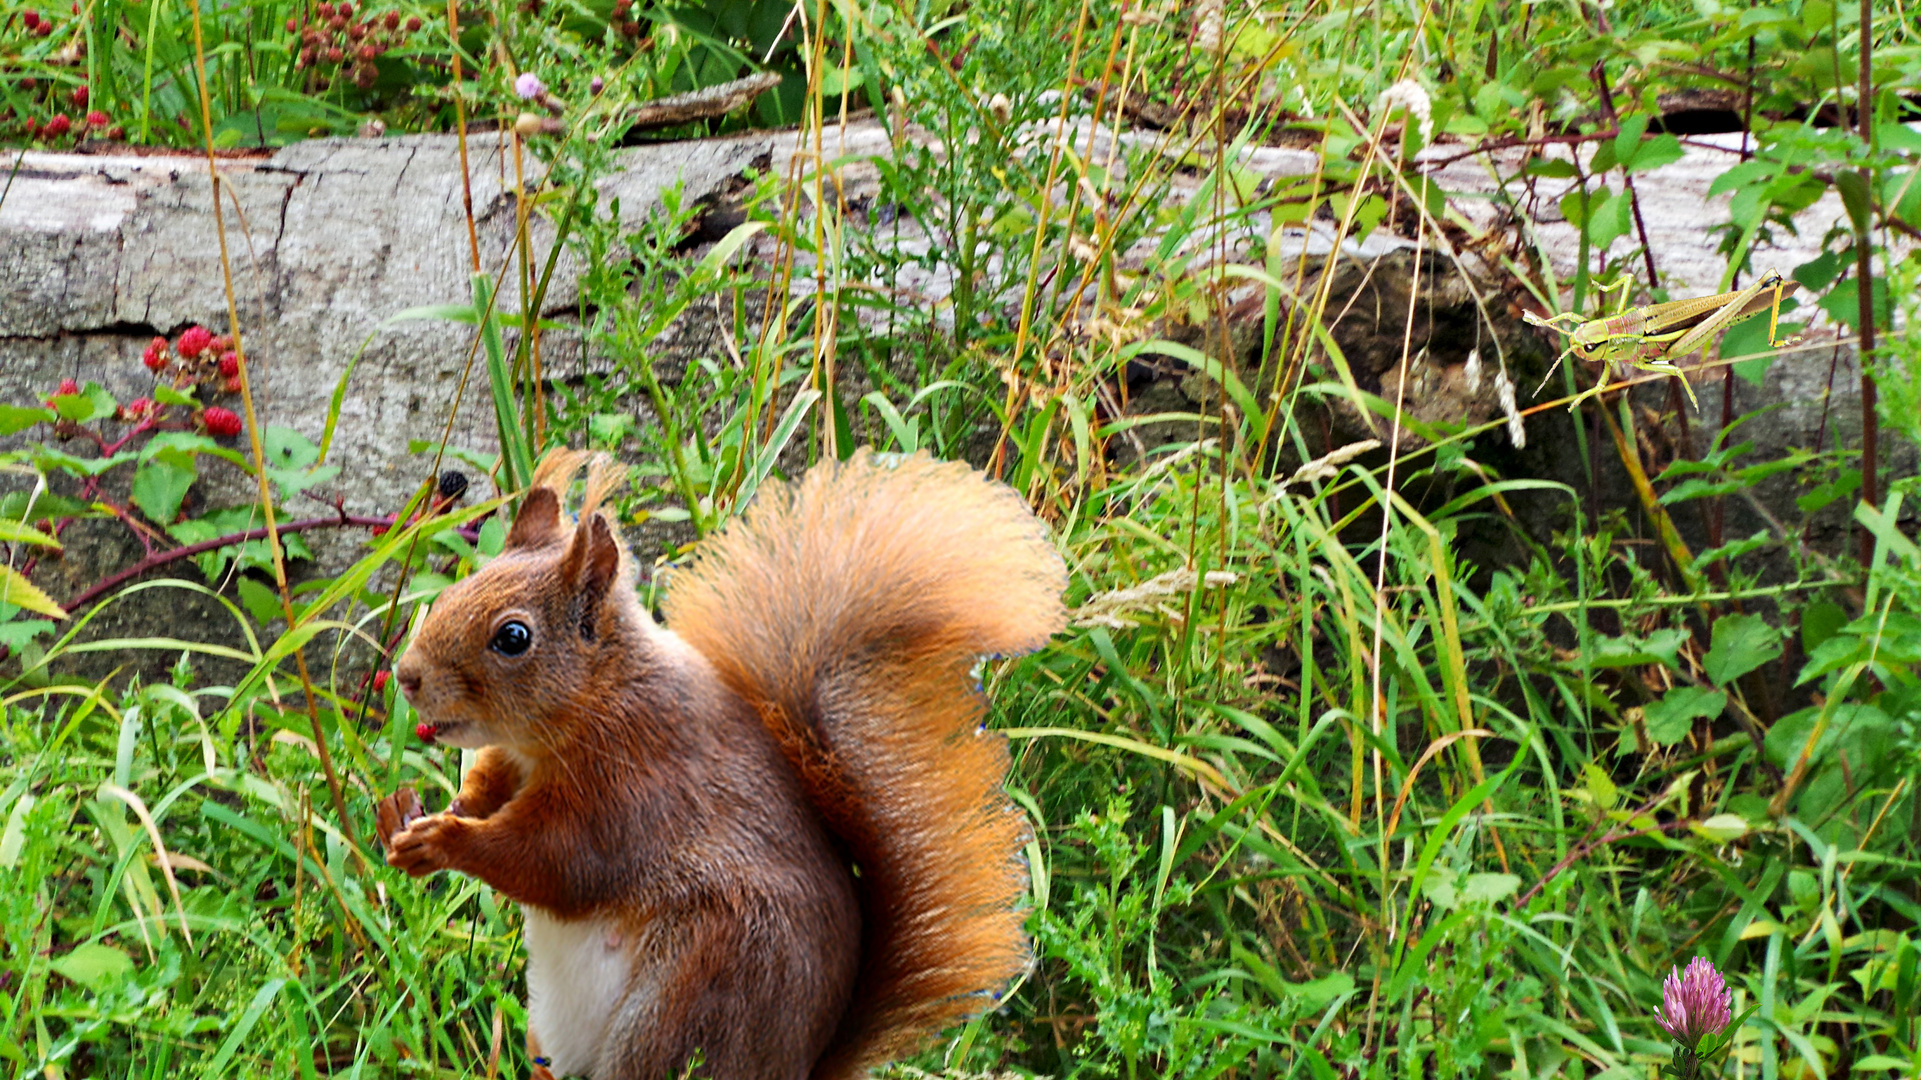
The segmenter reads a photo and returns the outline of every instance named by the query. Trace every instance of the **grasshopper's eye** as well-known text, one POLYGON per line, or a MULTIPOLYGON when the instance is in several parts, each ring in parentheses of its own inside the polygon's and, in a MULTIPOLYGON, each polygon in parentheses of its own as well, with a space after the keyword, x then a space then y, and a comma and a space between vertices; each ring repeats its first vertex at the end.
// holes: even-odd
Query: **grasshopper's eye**
POLYGON ((516 657, 526 653, 533 643, 533 636, 531 630, 525 623, 518 620, 511 620, 501 625, 495 632, 489 643, 489 648, 505 656, 516 657))

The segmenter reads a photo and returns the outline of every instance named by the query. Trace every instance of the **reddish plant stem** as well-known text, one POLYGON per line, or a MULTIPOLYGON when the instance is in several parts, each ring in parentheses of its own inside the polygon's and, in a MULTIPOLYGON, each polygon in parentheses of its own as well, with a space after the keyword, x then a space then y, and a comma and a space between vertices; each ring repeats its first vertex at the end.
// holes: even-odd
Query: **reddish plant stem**
MULTIPOLYGON (((158 567, 213 550, 266 538, 269 531, 264 527, 212 539, 152 554, 129 567, 102 580, 72 599, 66 606, 70 613, 86 606, 113 589, 158 567)), ((393 523, 389 518, 341 514, 332 517, 316 518, 282 524, 275 530, 282 534, 341 527, 389 528, 393 523)))
MULTIPOLYGON (((1877 387, 1870 370, 1870 360, 1876 348, 1870 220, 1861 226, 1856 237, 1860 339, 1858 347, 1863 434, 1862 499, 1868 507, 1877 505, 1878 440, 1877 387)), ((1873 148, 1872 7, 1869 0, 1861 0, 1858 111, 1858 134, 1871 153, 1873 148)), ((1862 566, 1871 569, 1876 539, 1863 528, 1859 533, 1862 566)), ((1873 172, 1864 165, 1859 174, 1862 190, 1873 193, 1873 172)))
POLYGON ((1658 825, 1651 829, 1611 830, 1597 840, 1584 840, 1553 866, 1542 878, 1515 901, 1514 910, 1519 911, 1524 910, 1529 901, 1556 877, 1591 852, 1612 842, 1657 833, 1666 833, 1682 830, 1695 823, 1692 819, 1682 819, 1658 825))

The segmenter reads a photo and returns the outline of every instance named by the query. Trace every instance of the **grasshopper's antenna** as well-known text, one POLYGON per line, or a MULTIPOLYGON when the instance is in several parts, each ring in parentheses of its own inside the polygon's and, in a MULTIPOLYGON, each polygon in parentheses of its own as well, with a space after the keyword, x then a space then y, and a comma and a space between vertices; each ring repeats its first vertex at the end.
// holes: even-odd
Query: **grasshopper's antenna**
POLYGON ((1533 393, 1537 398, 1547 382, 1558 369, 1567 356, 1575 350, 1572 345, 1558 356, 1533 393))

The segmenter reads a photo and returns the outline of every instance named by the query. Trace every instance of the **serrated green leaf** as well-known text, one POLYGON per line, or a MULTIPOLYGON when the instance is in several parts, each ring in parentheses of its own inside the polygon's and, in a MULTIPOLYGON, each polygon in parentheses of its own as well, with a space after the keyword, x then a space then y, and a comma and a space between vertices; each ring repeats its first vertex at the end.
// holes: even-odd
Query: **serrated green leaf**
POLYGON ((60 549, 61 545, 55 538, 20 522, 0 517, 0 542, 11 543, 26 543, 32 545, 60 549))
POLYGON ((163 526, 172 523, 179 514, 181 505, 197 474, 191 464, 180 464, 181 459, 192 461, 184 455, 168 455, 150 460, 140 465, 132 482, 131 499, 149 519, 163 526))
POLYGON ((1648 705, 1643 711, 1648 736, 1659 745, 1672 746, 1684 740, 1696 719, 1717 717, 1727 706, 1726 693, 1693 686, 1683 685, 1672 688, 1659 700, 1648 705))
POLYGON ((51 422, 59 417, 55 410, 39 407, 28 407, 0 404, 0 436, 11 435, 42 422, 51 422))
POLYGON ((15 607, 60 620, 67 619, 67 612, 48 595, 12 567, 0 563, 0 604, 10 604, 15 607))
POLYGON ((120 950, 98 943, 85 943, 49 964, 55 972, 98 993, 113 985, 133 970, 132 960, 120 950))
POLYGON ((1724 686, 1781 655, 1782 645, 1779 631, 1756 614, 1729 614, 1717 619, 1713 628, 1710 648, 1702 661, 1704 671, 1717 686, 1724 686))

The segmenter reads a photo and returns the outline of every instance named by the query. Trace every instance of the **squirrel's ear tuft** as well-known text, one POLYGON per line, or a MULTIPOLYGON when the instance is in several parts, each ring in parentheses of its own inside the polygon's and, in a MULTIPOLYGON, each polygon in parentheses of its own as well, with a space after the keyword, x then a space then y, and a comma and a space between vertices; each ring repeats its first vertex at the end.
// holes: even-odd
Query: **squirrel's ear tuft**
POLYGON ((620 543, 604 516, 596 513, 588 515, 578 525, 561 564, 561 578, 572 586, 574 597, 573 609, 582 637, 594 638, 602 603, 618 577, 620 562, 620 543))
POLYGON ((558 496, 551 488, 539 487, 532 490, 526 495, 505 541, 505 548, 512 549, 546 546, 558 537, 562 527, 558 496))

